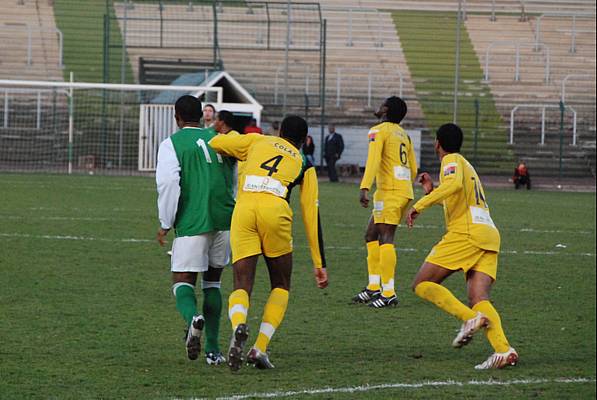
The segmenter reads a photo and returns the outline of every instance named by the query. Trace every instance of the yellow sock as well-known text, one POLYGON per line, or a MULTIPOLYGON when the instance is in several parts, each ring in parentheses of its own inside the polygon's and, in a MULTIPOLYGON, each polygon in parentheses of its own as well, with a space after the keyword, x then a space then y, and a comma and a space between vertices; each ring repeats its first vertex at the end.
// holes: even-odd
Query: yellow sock
POLYGON ((264 312, 258 336, 254 347, 263 352, 265 352, 270 341, 277 328, 278 328, 284 317, 288 305, 289 293, 288 291, 280 288, 274 288, 271 292, 267 302, 264 308, 264 312))
POLYGON ((237 289, 231 293, 229 297, 229 302, 228 311, 230 322, 231 320, 232 329, 235 330, 237 326, 241 324, 246 323, 249 306, 249 295, 245 290, 241 289, 237 289))
POLYGON ((367 290, 374 290, 376 291, 381 289, 380 281, 381 277, 380 254, 380 247, 378 241, 366 242, 367 252, 367 256, 368 276, 369 282, 367 286, 367 290))
POLYGON ((395 248, 393 244, 384 244, 380 246, 380 258, 381 280, 383 290, 382 295, 385 297, 390 297, 395 295, 394 282, 394 278, 397 259, 395 248))
POLYGON ((446 288, 441 285, 429 281, 425 281, 418 284, 415 289, 415 293, 420 297, 433 303, 439 308, 463 321, 474 318, 476 316, 476 312, 461 302, 446 288))
POLYGON ((507 352, 509 350, 510 346, 502 327, 500 317, 497 311, 489 301, 485 300, 478 303, 473 306, 472 310, 485 314, 489 319, 490 323, 486 330, 486 335, 489 342, 496 352, 501 353, 507 352))

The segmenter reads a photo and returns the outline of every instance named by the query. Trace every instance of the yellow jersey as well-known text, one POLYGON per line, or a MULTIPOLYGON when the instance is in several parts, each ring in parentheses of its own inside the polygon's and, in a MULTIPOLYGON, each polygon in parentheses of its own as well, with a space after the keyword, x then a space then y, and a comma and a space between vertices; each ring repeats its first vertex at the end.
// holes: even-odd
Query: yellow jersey
POLYGON ((470 243, 482 249, 499 252, 500 246, 500 234, 491 217, 485 194, 480 180, 473 166, 461 155, 457 153, 452 153, 443 157, 440 170, 440 185, 429 194, 420 199, 413 207, 420 212, 435 204, 443 203, 447 232, 466 235, 470 243))
POLYGON ((300 201, 303 220, 314 266, 318 268, 325 267, 325 260, 323 248, 323 241, 319 216, 318 191, 318 183, 315 168, 310 164, 306 160, 296 147, 281 137, 272 136, 245 134, 247 135, 218 135, 208 143, 216 152, 233 157, 242 162, 242 168, 239 166, 239 192, 237 198, 237 205, 242 205, 244 199, 255 194, 268 194, 270 201, 289 201, 291 192, 296 185, 300 185, 300 201))
POLYGON ((412 185, 416 177, 417 171, 416 157, 412 143, 408 135, 398 124, 390 122, 384 122, 371 128, 368 134, 369 146, 365 171, 360 188, 370 190, 374 180, 378 190, 389 191, 396 191, 398 195, 410 199, 414 198, 412 185))

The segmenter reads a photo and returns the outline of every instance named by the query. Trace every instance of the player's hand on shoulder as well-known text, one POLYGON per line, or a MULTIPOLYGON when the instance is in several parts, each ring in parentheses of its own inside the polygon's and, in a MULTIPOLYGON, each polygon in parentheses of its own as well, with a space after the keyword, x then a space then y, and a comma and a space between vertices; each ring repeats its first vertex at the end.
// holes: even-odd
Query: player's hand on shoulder
POLYGON ((417 217, 419 216, 419 212, 413 207, 411 207, 408 212, 407 215, 406 222, 407 220, 407 225, 410 229, 411 228, 414 226, 414 222, 417 217))
POLYGON ((367 208, 369 203, 368 192, 368 190, 366 189, 361 189, 360 192, 360 200, 359 200, 362 207, 367 208))
POLYGON ((322 289, 327 287, 328 285, 328 277, 326 268, 314 268, 314 273, 316 282, 318 287, 322 289))
POLYGON ((431 177, 427 172, 422 172, 417 179, 423 188, 425 192, 425 194, 428 194, 433 191, 434 187, 433 185, 433 181, 431 177))

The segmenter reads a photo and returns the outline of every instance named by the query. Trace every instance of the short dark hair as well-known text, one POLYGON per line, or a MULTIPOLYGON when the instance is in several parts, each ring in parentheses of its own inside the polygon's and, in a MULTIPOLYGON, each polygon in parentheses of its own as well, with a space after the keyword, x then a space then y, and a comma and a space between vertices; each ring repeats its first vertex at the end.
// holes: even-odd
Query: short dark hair
POLYGON ((397 96, 393 96, 386 99, 385 104, 388 109, 386 115, 387 121, 395 123, 399 123, 403 120, 407 113, 408 108, 404 100, 397 96))
POLYGON ((290 115, 283 119, 280 129, 280 137, 288 139, 296 146, 299 147, 303 144, 308 132, 308 125, 306 121, 302 118, 298 116, 294 115, 290 115))
POLYGON ((461 147, 463 142, 463 133, 460 127, 452 123, 448 123, 443 125, 437 130, 436 134, 436 138, 444 151, 451 153, 455 153, 460 152, 461 147))
POLYGON ((227 126, 232 128, 234 126, 234 122, 235 122, 233 113, 227 110, 220 110, 217 114, 217 118, 221 121, 223 121, 227 126))
POLYGON ((177 100, 175 104, 175 111, 179 118, 184 122, 200 122, 203 115, 201 107, 201 103, 196 97, 189 95, 184 95, 177 100))

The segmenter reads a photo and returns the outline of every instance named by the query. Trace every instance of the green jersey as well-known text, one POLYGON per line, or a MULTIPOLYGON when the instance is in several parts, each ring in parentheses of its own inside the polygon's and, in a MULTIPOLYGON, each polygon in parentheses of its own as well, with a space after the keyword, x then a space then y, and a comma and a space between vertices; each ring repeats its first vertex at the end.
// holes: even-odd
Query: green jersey
POLYGON ((234 203, 233 190, 233 180, 234 160, 219 155, 206 144, 217 134, 212 128, 185 127, 174 134, 160 144, 156 174, 156 180, 158 188, 158 209, 162 228, 174 228, 177 236, 193 236, 214 231, 229 230, 234 203))

